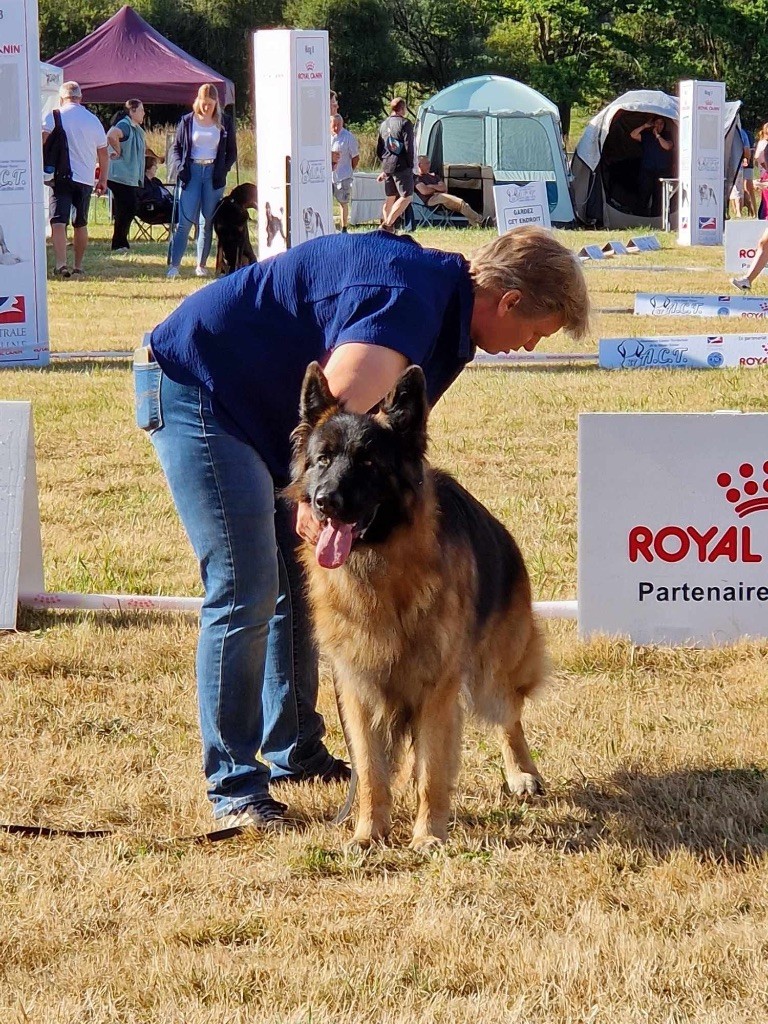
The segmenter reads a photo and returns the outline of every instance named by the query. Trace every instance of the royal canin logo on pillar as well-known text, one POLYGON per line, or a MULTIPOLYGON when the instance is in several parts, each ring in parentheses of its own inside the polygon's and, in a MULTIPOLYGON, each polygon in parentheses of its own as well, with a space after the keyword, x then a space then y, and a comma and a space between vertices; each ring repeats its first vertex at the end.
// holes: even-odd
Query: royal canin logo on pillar
MULTIPOLYGON (((751 526, 734 524, 728 526, 716 525, 700 528, 689 525, 666 525, 655 529, 642 525, 633 526, 628 532, 628 556, 631 563, 676 563, 688 560, 707 564, 722 560, 734 563, 761 563, 764 556, 755 549, 751 526)), ((768 510, 768 460, 757 467, 750 462, 741 463, 735 472, 721 471, 713 482, 738 519, 742 520, 749 515, 768 510)))

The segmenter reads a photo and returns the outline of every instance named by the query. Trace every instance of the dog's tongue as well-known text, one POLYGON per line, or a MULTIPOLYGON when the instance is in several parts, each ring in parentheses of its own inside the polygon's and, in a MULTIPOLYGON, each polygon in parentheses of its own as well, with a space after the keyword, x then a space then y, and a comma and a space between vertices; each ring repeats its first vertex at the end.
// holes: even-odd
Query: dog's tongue
POLYGON ((334 569, 343 565, 350 553, 354 537, 354 526, 334 520, 329 520, 324 525, 316 546, 316 557, 318 562, 323 568, 334 569))

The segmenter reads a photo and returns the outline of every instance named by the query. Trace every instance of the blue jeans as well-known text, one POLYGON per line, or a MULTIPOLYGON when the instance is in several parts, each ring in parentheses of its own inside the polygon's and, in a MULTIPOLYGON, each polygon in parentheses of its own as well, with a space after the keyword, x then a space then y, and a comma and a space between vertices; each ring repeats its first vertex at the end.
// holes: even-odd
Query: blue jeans
POLYGON ((323 742, 324 721, 315 709, 318 687, 317 659, 295 550, 297 542, 291 509, 275 497, 274 481, 256 449, 233 436, 219 423, 210 395, 201 387, 180 385, 159 374, 159 426, 150 433, 177 508, 198 560, 205 592, 197 654, 197 680, 204 767, 215 817, 220 817, 268 795, 270 770, 257 756, 258 751, 271 763, 271 777, 321 774, 334 764, 323 742))
POLYGON ((171 266, 179 267, 187 245, 190 231, 194 224, 199 222, 199 229, 197 239, 197 262, 199 266, 204 266, 210 252, 212 241, 212 221, 215 210, 224 193, 224 188, 215 189, 212 184, 213 174, 213 165, 192 163, 190 179, 180 192, 177 204, 178 222, 171 245, 171 266))

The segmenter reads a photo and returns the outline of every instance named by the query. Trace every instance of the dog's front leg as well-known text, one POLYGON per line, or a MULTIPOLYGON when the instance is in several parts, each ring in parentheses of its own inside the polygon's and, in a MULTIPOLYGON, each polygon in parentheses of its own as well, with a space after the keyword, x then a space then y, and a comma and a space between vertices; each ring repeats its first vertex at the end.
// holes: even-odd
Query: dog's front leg
POLYGON ((386 838, 391 828, 391 770, 383 726, 374 722, 370 708, 360 699, 354 684, 342 683, 341 692, 344 713, 349 732, 354 764, 358 775, 359 811, 357 825, 352 840, 354 845, 367 846, 372 842, 386 838))
POLYGON ((413 727, 416 779, 418 795, 418 807, 411 846, 415 849, 427 849, 445 842, 452 798, 459 767, 462 716, 458 698, 458 684, 439 685, 432 690, 423 704, 413 727))

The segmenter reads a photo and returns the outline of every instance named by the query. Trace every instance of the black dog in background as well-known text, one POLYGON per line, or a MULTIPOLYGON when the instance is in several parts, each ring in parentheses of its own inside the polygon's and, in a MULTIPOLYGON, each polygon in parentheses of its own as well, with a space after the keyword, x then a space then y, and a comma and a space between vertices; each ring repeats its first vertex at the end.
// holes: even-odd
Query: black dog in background
POLYGON ((229 274, 240 268, 257 262, 252 246, 249 233, 249 209, 257 209, 257 186, 252 183, 244 183, 234 188, 231 193, 220 201, 213 218, 213 226, 218 242, 216 261, 216 274, 229 274))

